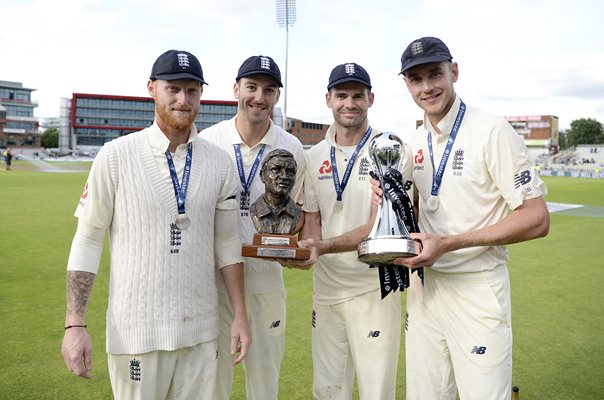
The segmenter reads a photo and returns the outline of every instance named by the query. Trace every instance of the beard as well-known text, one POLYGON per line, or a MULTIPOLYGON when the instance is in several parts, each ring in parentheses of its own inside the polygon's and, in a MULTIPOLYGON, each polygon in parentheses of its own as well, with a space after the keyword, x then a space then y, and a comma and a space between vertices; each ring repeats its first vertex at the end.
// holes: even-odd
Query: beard
POLYGON ((182 115, 177 117, 170 111, 170 107, 166 105, 160 104, 156 104, 156 112, 158 116, 164 123, 172 128, 179 130, 183 130, 188 128, 192 125, 195 120, 197 116, 198 112, 193 112, 187 115, 182 115))

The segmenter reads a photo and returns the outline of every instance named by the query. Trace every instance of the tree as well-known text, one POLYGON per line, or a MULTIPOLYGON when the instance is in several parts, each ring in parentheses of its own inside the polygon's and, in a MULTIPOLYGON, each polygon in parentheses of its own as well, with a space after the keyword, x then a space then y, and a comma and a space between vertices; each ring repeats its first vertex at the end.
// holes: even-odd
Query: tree
POLYGON ((58 140, 59 132, 57 128, 50 128, 46 130, 45 130, 41 137, 41 143, 42 147, 47 148, 57 148, 58 146, 58 140))
POLYGON ((571 122, 570 128, 567 132, 567 142, 569 146, 575 146, 581 144, 600 144, 604 143, 604 128, 601 123, 594 119, 588 118, 589 119, 582 118, 571 122))

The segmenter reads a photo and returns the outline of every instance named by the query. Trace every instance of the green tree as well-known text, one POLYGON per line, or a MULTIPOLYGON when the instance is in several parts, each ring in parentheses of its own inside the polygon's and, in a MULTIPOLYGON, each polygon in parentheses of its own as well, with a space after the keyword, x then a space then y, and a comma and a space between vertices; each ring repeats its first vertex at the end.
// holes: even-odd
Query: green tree
POLYGON ((600 144, 604 143, 604 128, 602 124, 595 119, 587 118, 589 119, 582 118, 571 122, 570 128, 567 132, 567 144, 570 146, 575 146, 581 144, 600 144))
POLYGON ((58 140, 59 132, 57 128, 50 128, 46 130, 45 130, 41 137, 41 143, 42 147, 47 148, 54 148, 58 147, 58 140))

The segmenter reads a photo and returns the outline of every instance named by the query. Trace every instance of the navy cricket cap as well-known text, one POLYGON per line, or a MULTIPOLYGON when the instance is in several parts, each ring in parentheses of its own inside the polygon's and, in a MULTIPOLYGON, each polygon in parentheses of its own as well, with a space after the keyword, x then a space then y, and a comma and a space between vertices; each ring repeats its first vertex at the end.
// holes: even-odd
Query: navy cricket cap
POLYGON ((252 56, 245 60, 239 69, 236 79, 237 83, 243 77, 260 74, 267 74, 277 81, 279 87, 283 87, 280 70, 278 66, 271 57, 259 55, 261 56, 252 56))
POLYGON ((336 66, 332 71, 330 75, 327 90, 329 90, 333 87, 348 82, 358 82, 367 86, 371 90, 372 87, 369 75, 365 69, 356 63, 347 63, 336 66))
POLYGON ((151 80, 167 80, 190 79, 198 81, 202 84, 207 84, 204 79, 201 65, 197 58, 192 54, 186 51, 173 50, 169 50, 158 57, 153 65, 150 77, 151 80))
POLYGON ((448 48, 440 39, 433 37, 424 37, 411 42, 406 48, 401 57, 401 70, 399 74, 404 74, 406 70, 417 65, 435 62, 448 61, 452 60, 452 56, 448 48))

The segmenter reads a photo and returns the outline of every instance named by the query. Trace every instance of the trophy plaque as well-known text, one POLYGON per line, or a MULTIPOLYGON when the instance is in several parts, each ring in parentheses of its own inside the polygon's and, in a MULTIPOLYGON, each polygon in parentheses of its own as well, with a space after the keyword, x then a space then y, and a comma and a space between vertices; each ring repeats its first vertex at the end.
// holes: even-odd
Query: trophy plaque
POLYGON ((253 240, 253 244, 249 245, 243 245, 242 250, 242 256, 258 258, 272 258, 287 259, 308 260, 310 257, 310 249, 298 247, 296 235, 274 234, 265 234, 255 233, 253 240))
POLYGON ((302 209, 291 199, 289 195, 294 185, 297 167, 293 154, 283 149, 277 149, 268 153, 262 164, 260 172, 260 178, 265 185, 265 192, 250 207, 251 218, 257 233, 254 234, 252 244, 246 244, 242 246, 242 256, 259 258, 308 260, 310 256, 310 249, 299 247, 296 235, 302 228, 304 221, 304 215, 302 209))
POLYGON ((384 193, 382 202, 378 207, 377 216, 371 231, 367 238, 360 243, 358 247, 359 260, 373 266, 390 265, 395 258, 416 256, 422 250, 420 242, 410 237, 409 232, 404 223, 395 212, 388 193, 390 185, 384 182, 384 173, 390 168, 398 169, 403 164, 404 144, 399 137, 392 133, 384 132, 372 139, 370 143, 369 152, 372 162, 372 169, 379 180, 384 193))

